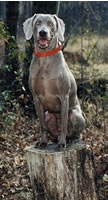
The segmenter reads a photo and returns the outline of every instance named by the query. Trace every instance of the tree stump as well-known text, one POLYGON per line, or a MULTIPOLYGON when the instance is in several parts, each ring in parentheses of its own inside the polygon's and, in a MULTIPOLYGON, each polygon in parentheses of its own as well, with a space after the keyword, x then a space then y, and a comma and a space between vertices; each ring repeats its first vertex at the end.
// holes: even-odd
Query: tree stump
POLYGON ((56 149, 57 145, 55 144, 49 144, 47 149, 41 149, 33 147, 28 147, 24 150, 26 150, 27 163, 28 161, 30 179, 32 188, 33 188, 34 198, 36 200, 97 200, 95 181, 95 169, 94 164, 93 155, 91 151, 86 149, 86 147, 85 143, 81 142, 82 143, 77 143, 73 144, 62 151, 57 151, 56 149))

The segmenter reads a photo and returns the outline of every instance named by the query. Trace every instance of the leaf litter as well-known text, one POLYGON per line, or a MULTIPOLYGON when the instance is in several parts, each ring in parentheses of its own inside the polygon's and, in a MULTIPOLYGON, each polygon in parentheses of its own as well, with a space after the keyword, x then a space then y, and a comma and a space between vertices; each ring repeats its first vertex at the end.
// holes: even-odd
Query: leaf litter
MULTIPOLYGON (((38 139, 39 141, 41 130, 39 120, 34 118, 31 118, 27 116, 20 116, 18 120, 4 132, 1 131, 0 136, 0 199, 3 200, 20 200, 29 200, 33 199, 32 190, 30 183, 28 168, 25 156, 25 150, 24 152, 25 147, 35 144, 38 139)), ((96 168, 96 182, 97 186, 98 198, 100 200, 104 200, 108 199, 108 136, 104 131, 104 130, 97 128, 93 126, 86 128, 82 135, 82 139, 86 141, 87 148, 93 150, 95 158, 96 168)))

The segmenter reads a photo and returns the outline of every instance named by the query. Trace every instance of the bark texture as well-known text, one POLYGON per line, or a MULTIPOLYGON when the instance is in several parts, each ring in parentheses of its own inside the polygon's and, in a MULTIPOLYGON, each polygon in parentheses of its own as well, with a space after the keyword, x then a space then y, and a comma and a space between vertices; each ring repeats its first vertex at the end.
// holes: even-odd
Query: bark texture
POLYGON ((48 148, 43 150, 44 149, 33 148, 35 147, 30 147, 26 148, 26 155, 29 168, 29 171, 31 183, 33 189, 34 197, 35 200, 97 200, 96 192, 95 179, 95 171, 94 164, 93 155, 91 151, 86 149, 86 145, 83 143, 76 143, 62 151, 57 151, 56 149, 56 145, 52 144, 48 145, 48 148))

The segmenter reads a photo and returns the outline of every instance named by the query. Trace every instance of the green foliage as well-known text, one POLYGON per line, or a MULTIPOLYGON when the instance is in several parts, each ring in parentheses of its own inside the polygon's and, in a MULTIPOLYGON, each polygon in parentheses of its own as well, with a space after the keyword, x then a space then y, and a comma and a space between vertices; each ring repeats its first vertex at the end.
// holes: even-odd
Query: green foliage
POLYGON ((12 53, 8 56, 12 56, 10 57, 14 58, 17 56, 18 56, 18 51, 15 37, 10 34, 8 30, 8 29, 3 21, 0 21, 0 39, 2 39, 5 43, 6 44, 7 44, 9 49, 11 52, 12 53))
POLYGON ((2 83, 4 84, 3 78, 4 80, 5 78, 5 81, 9 87, 10 83, 11 82, 16 78, 16 73, 14 72, 18 70, 18 64, 17 60, 18 54, 18 50, 15 37, 10 34, 8 30, 8 29, 3 21, 0 21, 0 40, 4 42, 5 50, 5 65, 0 68, 0 76, 2 81, 3 81, 2 83), (5 71, 5 75, 4 73, 5 71))
POLYGON ((16 114, 13 112, 8 112, 5 118, 5 122, 9 124, 13 123, 11 122, 16 122, 17 118, 18 119, 16 114))
POLYGON ((8 90, 1 92, 0 95, 0 120, 1 118, 0 123, 0 127, 3 129, 5 129, 7 125, 10 125, 17 121, 18 118, 15 111, 15 108, 13 107, 15 102, 14 99, 13 94, 12 96, 12 91, 6 91, 8 90))
MULTIPOLYGON (((0 40, 4 42, 5 46, 5 53, 6 59, 5 64, 1 65, 0 68, 0 123, 5 124, 10 124, 16 121, 17 119, 15 112, 15 108, 14 105, 16 104, 17 100, 18 99, 16 99, 19 94, 18 89, 19 89, 21 85, 19 77, 20 77, 20 69, 18 65, 18 54, 19 54, 17 46, 15 37, 10 34, 8 30, 8 29, 3 21, 0 21, 0 40), (17 92, 17 95, 16 94, 17 92)), ((3 125, 2 127, 4 127, 3 125)))
POLYGON ((2 39, 6 42, 8 42, 9 36, 7 33, 5 25, 3 21, 0 21, 0 39, 2 39))
MULTIPOLYGON (((7 27, 3 21, 0 21, 0 41, 2 41, 5 45, 5 63, 0 66, 0 127, 1 129, 5 129, 10 123, 10 125, 16 122, 18 118, 17 116, 19 112, 19 107, 22 108, 22 113, 26 112, 34 106, 29 104, 33 102, 32 101, 31 94, 29 93, 29 89, 27 93, 26 90, 28 86, 28 67, 30 63, 31 58, 30 53, 29 54, 31 48, 29 47, 31 46, 29 42, 26 42, 25 46, 26 50, 26 52, 20 52, 17 46, 16 38, 10 34, 7 27)), ((1 50, 1 57, 3 56, 1 50)))

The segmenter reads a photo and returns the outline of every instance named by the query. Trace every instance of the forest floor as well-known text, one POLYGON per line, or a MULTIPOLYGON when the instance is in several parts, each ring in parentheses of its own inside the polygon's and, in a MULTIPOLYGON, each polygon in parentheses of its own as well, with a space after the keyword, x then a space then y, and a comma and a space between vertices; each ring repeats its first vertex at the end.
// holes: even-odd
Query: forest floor
MULTIPOLYGON (((30 181, 29 177, 28 168, 25 156, 25 147, 32 145, 34 145, 36 141, 40 138, 40 130, 41 132, 39 120, 34 118, 31 119, 30 117, 26 116, 27 115, 23 116, 20 115, 17 121, 12 125, 7 127, 5 131, 0 134, 0 170, 0 199, 3 200, 20 200, 31 200, 32 198, 32 190, 30 185, 30 181)), ((85 129, 82 139, 86 141, 87 148, 89 148, 93 151, 95 156, 96 170, 96 182, 97 186, 98 200, 107 200, 108 198, 108 135, 105 134, 103 129, 99 129, 93 126, 85 129)))

